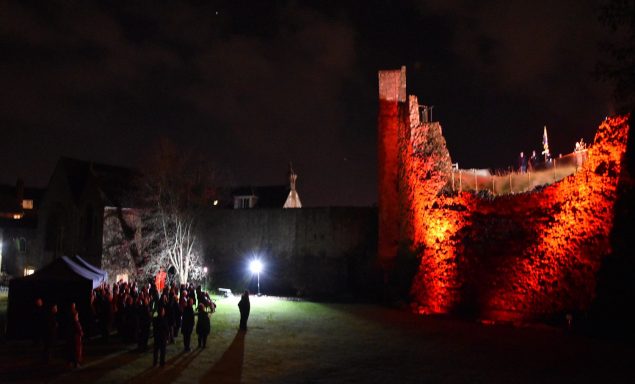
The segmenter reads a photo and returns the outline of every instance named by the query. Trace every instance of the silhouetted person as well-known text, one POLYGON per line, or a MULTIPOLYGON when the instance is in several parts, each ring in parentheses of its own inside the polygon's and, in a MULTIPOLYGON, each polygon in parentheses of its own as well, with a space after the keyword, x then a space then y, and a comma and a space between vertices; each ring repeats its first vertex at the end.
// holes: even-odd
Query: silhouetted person
POLYGON ((168 309, 166 312, 166 316, 168 320, 169 328, 169 342, 174 344, 175 340, 174 340, 178 335, 178 331, 180 327, 181 318, 181 314, 178 301, 178 298, 176 294, 171 294, 168 303, 168 309))
POLYGON ((89 309, 86 313, 88 318, 85 323, 85 336, 89 338, 96 334, 97 328, 96 329, 97 321, 97 313, 96 290, 91 291, 89 309))
POLYGON ((518 161, 519 169, 520 173, 526 173, 527 167, 527 159, 524 155, 524 152, 520 152, 518 161))
POLYGON ((198 348, 206 348, 206 341, 211 329, 210 319, 207 313, 203 304, 199 304, 198 309, 198 317, 197 321, 196 330, 198 337, 198 348))
POLYGON ((537 151, 533 150, 528 162, 528 170, 532 171, 536 168, 538 159, 537 156, 536 152, 537 151))
POLYGON ((198 304, 200 304, 202 301, 202 289, 201 285, 198 285, 195 290, 196 302, 198 304))
POLYGON ((136 341, 137 330, 138 324, 138 314, 137 309, 132 296, 128 296, 125 301, 125 305, 122 310, 123 314, 123 341, 127 343, 136 341))
POLYGON ((112 297, 110 292, 105 292, 101 299, 101 301, 98 305, 99 309, 98 315, 98 319, 100 330, 103 340, 107 341, 109 339, 110 331, 110 327, 112 322, 113 316, 112 305, 112 297))
POLYGON ((184 350, 187 352, 191 350, 190 346, 191 342, 191 335, 194 329, 195 317, 193 306, 194 300, 190 298, 187 303, 183 310, 182 319, 181 329, 183 336, 184 350))
POLYGON ((161 294, 160 299, 157 301, 156 306, 157 312, 159 308, 164 308, 166 312, 166 316, 167 315, 168 305, 168 298, 167 294, 161 294))
POLYGON ((184 309, 187 307, 189 299, 187 295, 187 291, 184 289, 183 289, 180 294, 178 302, 181 315, 182 316, 184 309))
POLYGON ((69 365, 75 368, 79 367, 82 360, 82 345, 83 331, 79 319, 79 313, 75 310, 71 310, 72 322, 68 325, 67 334, 67 351, 68 355, 69 365))
POLYGON ((167 320, 165 314, 165 308, 160 307, 158 311, 158 315, 153 320, 154 343, 153 354, 153 366, 156 366, 158 358, 160 357, 160 365, 162 368, 165 364, 166 345, 169 335, 169 328, 167 320))
POLYGON ((51 349, 55 343, 57 339, 58 330, 59 326, 58 317, 58 310, 57 305, 53 304, 50 310, 46 317, 46 324, 44 341, 43 350, 43 357, 44 361, 48 361, 50 359, 51 349))
POLYGON ((69 366, 72 367, 77 368, 81 360, 81 342, 83 334, 82 326, 79 321, 79 314, 75 305, 75 303, 71 303, 70 307, 62 319, 61 327, 64 335, 65 343, 66 360, 69 366), (79 340, 79 346, 78 343, 78 338, 79 340))
POLYGON ((42 298, 38 297, 35 301, 35 306, 33 309, 30 326, 33 343, 34 346, 39 345, 43 340, 45 335, 46 327, 46 313, 44 307, 42 298))
POLYGON ((250 310, 249 291, 245 290, 238 304, 239 309, 240 313, 240 330, 245 331, 247 330, 247 321, 249 316, 250 310))
POLYGON ((149 299, 138 298, 139 303, 137 309, 139 324, 137 337, 138 345, 138 350, 143 351, 147 350, 151 322, 152 318, 149 305, 149 299))
POLYGON ((158 302, 160 298, 159 291, 156 286, 155 283, 151 283, 149 291, 149 294, 152 299, 153 302, 155 306, 158 302))

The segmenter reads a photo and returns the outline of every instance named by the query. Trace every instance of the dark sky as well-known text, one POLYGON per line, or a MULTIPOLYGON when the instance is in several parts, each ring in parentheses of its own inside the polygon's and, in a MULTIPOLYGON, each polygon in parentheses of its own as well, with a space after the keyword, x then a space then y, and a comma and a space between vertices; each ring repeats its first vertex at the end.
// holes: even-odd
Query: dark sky
POLYGON ((408 93, 417 95, 421 103, 434 105, 434 118, 440 120, 453 160, 463 168, 501 168, 514 163, 519 150, 540 149, 543 124, 548 126, 552 153, 568 153, 581 136, 590 143, 599 121, 612 112, 609 86, 595 81, 592 73, 600 54, 599 43, 606 37, 597 19, 597 1, 563 0, 505 1, 445 0, 419 1, 224 1, 139 2, 135 1, 22 1, 0 2, 0 183, 12 183, 21 176, 28 185, 45 186, 59 155, 132 167, 139 163, 148 147, 163 135, 186 149, 206 153, 235 185, 285 184, 290 160, 299 176, 298 189, 305 206, 346 205, 371 205, 377 201, 376 170, 377 70, 407 66, 408 93))

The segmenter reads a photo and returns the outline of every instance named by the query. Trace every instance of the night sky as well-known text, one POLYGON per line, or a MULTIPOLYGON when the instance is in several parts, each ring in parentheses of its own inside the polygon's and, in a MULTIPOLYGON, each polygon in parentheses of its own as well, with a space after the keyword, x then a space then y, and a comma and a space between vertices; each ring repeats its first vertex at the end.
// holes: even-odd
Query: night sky
POLYGON ((287 183, 288 164, 291 160, 298 175, 298 190, 304 206, 371 205, 377 202, 376 172, 377 70, 407 66, 408 93, 418 95, 421 104, 434 105, 433 118, 441 121, 452 159, 463 168, 503 168, 515 163, 518 151, 540 150, 543 125, 548 127, 552 154, 569 153, 580 136, 590 143, 601 118, 612 113, 610 85, 596 81, 592 73, 601 54, 600 43, 607 35, 597 19, 598 1, 561 0, 509 1, 438 0, 426 1, 225 1, 154 2, 0 1, 0 183, 14 183, 19 176, 30 186, 45 186, 59 156, 135 167, 158 138, 167 137, 184 149, 205 153, 226 176, 223 183, 238 185, 267 185, 287 183))

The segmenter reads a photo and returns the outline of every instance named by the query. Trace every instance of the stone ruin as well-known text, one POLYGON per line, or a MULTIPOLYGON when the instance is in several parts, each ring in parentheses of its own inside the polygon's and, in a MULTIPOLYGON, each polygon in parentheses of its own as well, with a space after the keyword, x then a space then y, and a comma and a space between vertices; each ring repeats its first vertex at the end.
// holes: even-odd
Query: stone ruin
POLYGON ((385 271, 390 271, 400 250, 406 248, 417 255, 418 269, 409 289, 414 312, 430 314, 461 312, 486 320, 519 322, 539 320, 572 312, 588 310, 596 293, 597 275, 603 260, 611 251, 610 235, 614 221, 614 207, 623 173, 623 163, 629 128, 627 116, 608 118, 602 122, 588 151, 588 159, 576 173, 537 191, 484 199, 471 192, 448 191, 447 187, 452 165, 440 124, 421 117, 418 98, 406 94, 406 71, 404 66, 399 70, 379 71, 378 157, 379 163, 379 227, 378 260, 385 271))

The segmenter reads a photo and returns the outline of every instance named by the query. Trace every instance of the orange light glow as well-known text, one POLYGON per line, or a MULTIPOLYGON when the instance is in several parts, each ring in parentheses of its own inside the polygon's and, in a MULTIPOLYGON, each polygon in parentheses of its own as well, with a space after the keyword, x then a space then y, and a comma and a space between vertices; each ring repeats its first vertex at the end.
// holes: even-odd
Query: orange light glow
POLYGON ((596 279, 603 258, 610 253, 610 233, 613 225, 614 209, 629 129, 628 116, 608 118, 600 125, 593 144, 588 150, 588 158, 577 172, 538 191, 482 199, 471 193, 443 193, 442 189, 451 179, 450 158, 438 123, 419 122, 417 99, 411 95, 407 113, 399 113, 398 108, 406 103, 380 101, 379 133, 382 146, 380 150, 380 232, 379 247, 380 259, 385 260, 396 255, 392 247, 397 242, 411 244, 420 258, 419 268, 411 285, 412 309, 418 314, 446 313, 458 310, 467 310, 479 317, 484 324, 502 321, 522 321, 538 319, 554 314, 588 309, 595 295, 596 279))
POLYGON ((536 241, 527 245, 522 254, 508 260, 506 268, 509 272, 490 296, 488 307, 492 309, 508 308, 506 319, 526 320, 543 316, 549 313, 588 309, 595 294, 596 276, 603 257, 610 253, 609 237, 613 222, 613 206, 616 196, 616 190, 621 172, 621 161, 625 152, 628 129, 626 116, 605 120, 598 130, 593 147, 589 152, 589 160, 579 172, 554 185, 547 187, 542 193, 538 194, 540 209, 551 212, 551 221, 544 223, 533 223, 533 228, 539 235, 536 241))
POLYGON ((587 309, 594 297, 596 275, 603 257, 610 252, 609 235, 612 227, 613 209, 628 130, 626 117, 607 119, 600 128, 589 154, 589 158, 580 171, 541 191, 500 197, 493 200, 481 199, 466 193, 448 197, 427 195, 427 201, 413 201, 413 207, 417 207, 413 220, 415 244, 424 246, 419 271, 412 284, 413 306, 417 313, 447 313, 461 305, 475 308, 479 316, 492 321, 521 321, 535 319, 552 313, 587 309))

